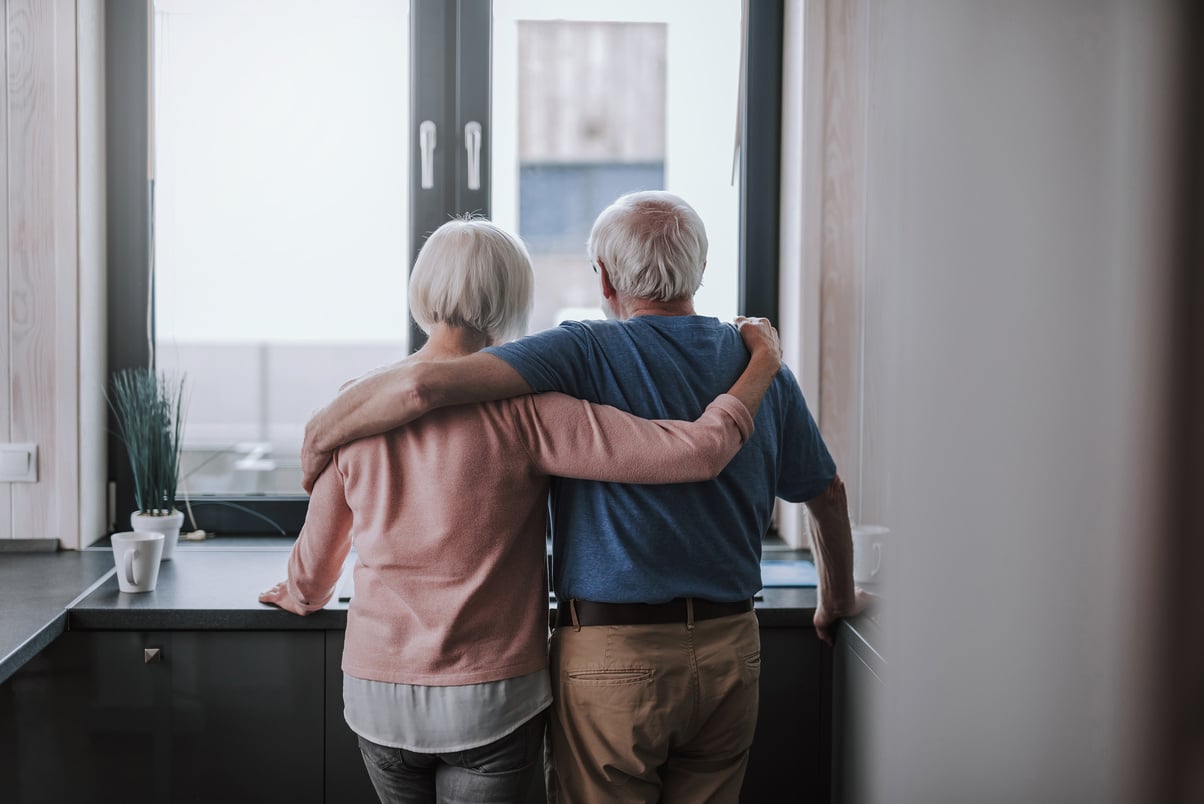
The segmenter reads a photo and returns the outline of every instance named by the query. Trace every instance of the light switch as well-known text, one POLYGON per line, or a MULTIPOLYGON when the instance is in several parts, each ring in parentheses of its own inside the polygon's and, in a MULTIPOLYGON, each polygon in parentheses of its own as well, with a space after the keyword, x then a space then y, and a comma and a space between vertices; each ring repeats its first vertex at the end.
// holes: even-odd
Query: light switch
POLYGON ((33 443, 2 443, 0 447, 0 482, 37 482, 37 445, 33 443))

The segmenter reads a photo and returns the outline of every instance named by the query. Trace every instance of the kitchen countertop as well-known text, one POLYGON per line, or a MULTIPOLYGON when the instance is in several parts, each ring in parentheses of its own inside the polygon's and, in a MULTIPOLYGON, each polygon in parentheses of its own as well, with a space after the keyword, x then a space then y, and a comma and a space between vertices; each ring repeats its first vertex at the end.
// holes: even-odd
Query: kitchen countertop
POLYGON ((303 617, 258 602, 257 595, 286 577, 290 541, 277 547, 225 547, 211 543, 201 547, 179 544, 172 560, 162 562, 155 590, 147 593, 121 593, 115 575, 76 603, 69 612, 69 627, 73 630, 335 630, 345 628, 347 604, 333 599, 324 610, 303 617))
MULTIPOLYGON (((285 577, 287 556, 293 540, 222 537, 202 543, 180 542, 173 559, 162 563, 154 592, 131 594, 119 592, 110 549, 105 544, 79 551, 0 555, 0 679, 1 683, 65 630, 342 630, 345 626, 348 603, 333 599, 325 609, 304 618, 258 602, 257 595, 285 577)), ((815 587, 766 587, 756 601, 756 611, 763 627, 809 627, 818 598, 815 587)), ((804 557, 799 551, 766 550, 766 561, 804 557)))
POLYGON ((68 608, 111 576, 116 585, 112 553, 107 551, 64 551, 60 552, 3 552, 0 556, 0 677, 0 684, 61 634, 66 629, 68 608))

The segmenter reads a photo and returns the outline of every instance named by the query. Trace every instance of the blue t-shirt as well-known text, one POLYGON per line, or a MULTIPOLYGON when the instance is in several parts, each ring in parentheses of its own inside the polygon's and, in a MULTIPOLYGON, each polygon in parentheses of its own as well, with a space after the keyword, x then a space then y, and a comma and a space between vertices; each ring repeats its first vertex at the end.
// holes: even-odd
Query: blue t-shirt
MULTIPOLYGON (((559 599, 576 598, 604 602, 655 603, 687 596, 723 602, 749 599, 761 589, 760 560, 762 538, 770 525, 775 495, 792 502, 806 501, 825 490, 835 477, 835 466, 792 373, 783 365, 757 411, 754 434, 716 480, 688 484, 640 485, 559 479, 552 480, 553 586, 559 599)), ((536 392, 559 391, 588 401, 607 404, 646 418, 695 420, 715 397, 731 388, 748 363, 748 352, 735 326, 702 316, 639 316, 626 321, 567 322, 558 327, 486 350, 509 363, 536 392)))

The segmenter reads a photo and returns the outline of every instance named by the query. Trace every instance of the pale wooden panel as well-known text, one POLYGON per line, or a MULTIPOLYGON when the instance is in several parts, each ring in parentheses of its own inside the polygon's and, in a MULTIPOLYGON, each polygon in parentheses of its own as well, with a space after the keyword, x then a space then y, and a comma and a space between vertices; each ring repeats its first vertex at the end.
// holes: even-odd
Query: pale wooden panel
MULTIPOLYGON (((8 25, 9 5, 8 0, 0 0, 0 66, 4 67, 5 80, 0 81, 0 161, 0 290, 3 294, 4 303, 0 305, 0 381, 4 390, 0 395, 0 440, 11 441, 10 432, 12 382, 10 372, 10 355, 11 333, 9 323, 10 271, 9 244, 8 171, 7 167, 10 156, 8 129, 8 25)), ((12 493, 10 484, 0 484, 0 539, 13 538, 12 527, 12 493)))
POLYGON ((84 547, 103 536, 106 529, 106 434, 107 420, 103 391, 107 371, 106 348, 105 281, 106 230, 105 226, 104 21, 104 0, 79 0, 77 18, 79 177, 78 204, 79 226, 79 394, 79 546, 84 547))
MULTIPOLYGON (((805 370, 813 367, 804 365, 803 357, 805 317, 802 310, 805 292, 802 267, 804 263, 804 147, 803 128, 804 122, 803 17, 801 0, 792 0, 784 4, 783 17, 782 120, 780 225, 779 315, 776 324, 780 335, 784 362, 792 368, 806 392, 805 370), (790 266, 798 266, 799 270, 791 270, 790 266)), ((778 501, 774 519, 781 537, 792 546, 801 546, 803 524, 798 505, 778 501)))
POLYGON ((665 154, 666 25, 655 23, 625 23, 524 21, 519 23, 519 155, 523 162, 632 161, 660 161, 665 154))
MULTIPOLYGON (((797 292, 799 301, 797 329, 790 341, 797 339, 797 361, 795 370, 813 415, 820 417, 820 392, 821 300, 820 287, 823 259, 823 186, 825 146, 824 139, 826 0, 792 0, 787 9, 790 30, 802 37, 801 46, 801 81, 802 117, 798 131, 783 131, 784 138, 801 139, 801 215, 798 219, 801 272, 793 269, 793 263, 784 263, 781 274, 800 276, 801 285, 797 292)), ((799 94, 794 88, 784 86, 783 93, 799 94)), ((783 320, 783 325, 794 327, 796 322, 783 320)))
MULTIPOLYGON (((780 254, 780 306, 778 326, 782 340, 783 358, 796 374, 812 414, 819 420, 819 389, 821 325, 819 287, 822 268, 822 184, 824 149, 823 143, 825 0, 790 0, 784 5, 783 46, 782 214, 780 254)), ((808 520, 805 506, 779 501, 775 515, 780 536, 791 546, 802 547, 808 544, 808 520)))
POLYGON ((53 423, 54 374, 44 368, 52 365, 54 300, 53 157, 54 108, 53 104, 54 6, 32 0, 9 0, 7 11, 8 57, 7 61, 10 225, 9 260, 10 405, 11 439, 39 443, 39 483, 12 486, 12 537, 49 537, 46 505, 38 512, 31 499, 53 484, 51 430, 53 423))
POLYGON ((823 211, 821 288, 822 326, 820 365, 820 427, 849 492, 850 512, 856 520, 859 489, 861 289, 864 265, 865 211, 864 185, 865 123, 865 0, 831 0, 826 10, 823 211))
POLYGON ((55 248, 54 259, 56 283, 54 320, 55 344, 51 368, 55 373, 54 420, 54 483, 51 496, 40 494, 37 504, 53 501, 55 532, 66 548, 80 548, 79 520, 80 462, 79 400, 79 296, 77 74, 76 0, 56 0, 54 30, 54 85, 55 119, 54 136, 55 248))
POLYGON ((887 468, 890 463, 890 434, 897 423, 893 421, 892 390, 900 380, 898 369, 902 362, 898 333, 889 331, 886 315, 897 275, 896 261, 901 235, 898 225, 903 169, 900 138, 895 134, 901 129, 903 64, 898 39, 884 34, 898 24, 899 9, 885 0, 869 0, 867 7, 868 106, 866 121, 866 205, 867 231, 863 302, 862 409, 859 504, 859 518, 863 522, 890 526, 893 519, 892 486, 887 468))
POLYGON ((12 530, 13 537, 48 536, 71 539, 77 523, 77 459, 74 428, 63 424, 74 417, 75 360, 75 221, 74 4, 66 0, 50 3, 27 0, 8 0, 9 165, 11 388, 12 439, 39 443, 39 483, 13 485, 12 530), (62 310, 70 312, 71 322, 60 320, 62 310))

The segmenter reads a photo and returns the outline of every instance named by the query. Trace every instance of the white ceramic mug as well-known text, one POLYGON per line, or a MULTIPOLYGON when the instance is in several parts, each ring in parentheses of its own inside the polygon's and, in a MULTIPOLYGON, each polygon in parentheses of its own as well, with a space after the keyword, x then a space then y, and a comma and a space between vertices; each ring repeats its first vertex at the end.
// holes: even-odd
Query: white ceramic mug
POLYGON ((155 590, 164 544, 164 534, 156 532, 119 532, 112 535, 111 540, 120 592, 148 592, 155 590))
POLYGON ((885 537, 890 532, 888 527, 873 525, 855 525, 852 529, 853 552, 853 580, 858 583, 868 583, 880 580, 883 567, 883 556, 885 537))

